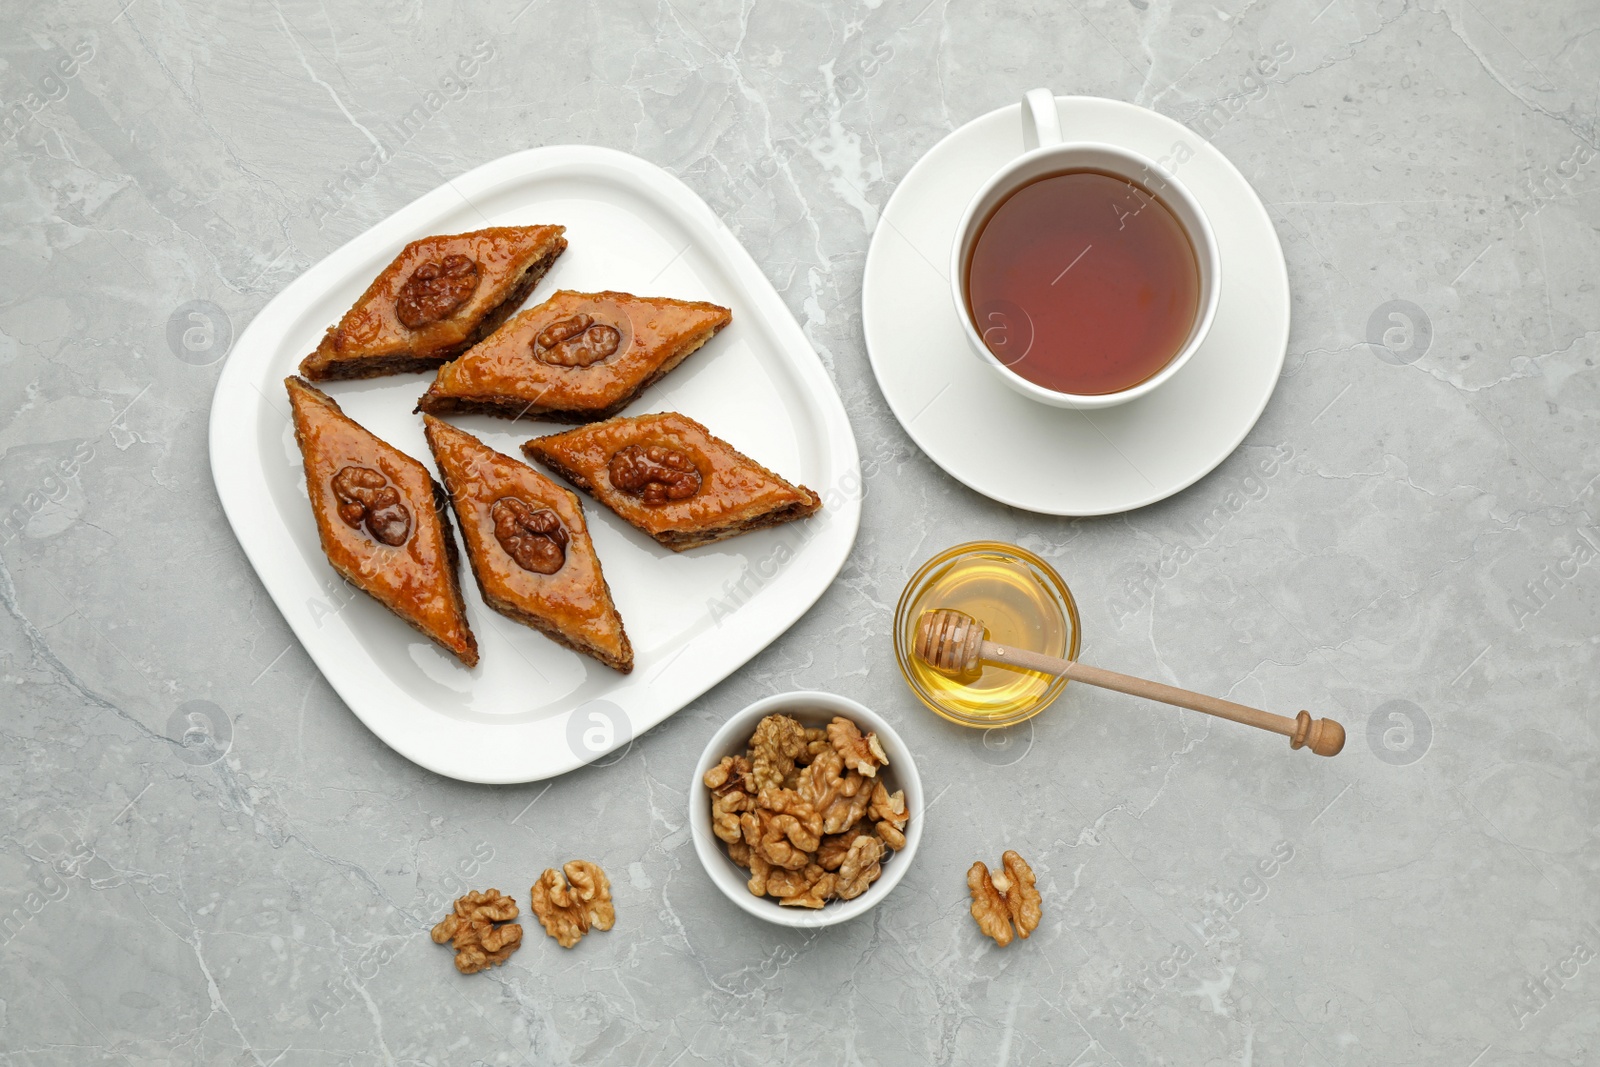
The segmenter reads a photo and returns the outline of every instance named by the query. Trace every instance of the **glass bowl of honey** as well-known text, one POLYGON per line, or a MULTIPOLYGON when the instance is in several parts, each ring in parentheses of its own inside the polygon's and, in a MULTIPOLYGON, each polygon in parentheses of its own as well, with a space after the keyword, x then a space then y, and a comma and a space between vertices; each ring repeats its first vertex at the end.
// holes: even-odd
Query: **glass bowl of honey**
POLYGON ((919 618, 928 610, 953 607, 983 622, 988 640, 1068 659, 1076 659, 1080 646, 1080 619, 1073 596, 1059 574, 1042 558, 1018 546, 992 541, 976 541, 953 546, 925 562, 909 581, 898 602, 894 620, 894 646, 898 666, 908 686, 929 709, 952 722, 983 729, 1006 726, 1027 720, 1047 707, 1067 685, 1067 678, 985 664, 978 675, 956 679, 938 672, 912 653, 919 618))

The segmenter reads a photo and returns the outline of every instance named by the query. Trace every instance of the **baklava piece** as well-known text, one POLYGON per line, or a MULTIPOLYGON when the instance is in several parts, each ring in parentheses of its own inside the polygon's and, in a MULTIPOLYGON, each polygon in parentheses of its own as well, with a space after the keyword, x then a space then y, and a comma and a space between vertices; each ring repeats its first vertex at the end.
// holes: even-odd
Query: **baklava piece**
POLYGON ((301 363, 299 372, 309 380, 353 379, 436 369, 487 337, 521 305, 567 244, 562 226, 493 227, 463 234, 430 236, 408 244, 301 363))
POLYGON ((525 454, 549 467, 664 546, 679 551, 809 516, 821 507, 820 497, 806 487, 794 485, 746 456, 690 418, 671 412, 615 419, 532 440, 522 446, 525 454))
POLYGON ((458 556, 445 512, 445 495, 422 464, 383 441, 346 416, 335 401, 297 376, 285 380, 292 407, 296 439, 303 457, 307 486, 322 547, 331 565, 339 574, 471 667, 478 662, 478 647, 468 624, 458 578, 458 556))
POLYGON ((641 297, 619 292, 584 293, 562 290, 547 301, 516 316, 491 337, 442 369, 418 404, 419 410, 433 414, 475 413, 563 422, 589 422, 614 416, 643 391, 682 362, 732 320, 729 309, 710 303, 641 297))
POLYGON ((468 559, 485 602, 501 614, 540 631, 563 646, 592 657, 623 674, 632 670, 633 652, 588 533, 581 505, 576 495, 520 461, 497 452, 473 436, 430 416, 424 416, 426 437, 447 489, 466 544, 468 559))

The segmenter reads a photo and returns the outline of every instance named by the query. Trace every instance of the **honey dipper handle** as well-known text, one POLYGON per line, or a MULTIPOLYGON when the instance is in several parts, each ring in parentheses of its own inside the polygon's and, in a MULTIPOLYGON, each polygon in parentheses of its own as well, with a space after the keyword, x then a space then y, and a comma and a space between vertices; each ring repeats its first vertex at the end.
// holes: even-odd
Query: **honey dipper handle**
POLYGON ((1222 699, 1078 662, 984 641, 980 653, 983 660, 1065 677, 1092 685, 1212 715, 1290 737, 1291 748, 1309 747, 1315 754, 1329 756, 1337 754, 1344 745, 1344 730, 1338 722, 1327 719, 1314 720, 1306 710, 1291 718, 1222 699))

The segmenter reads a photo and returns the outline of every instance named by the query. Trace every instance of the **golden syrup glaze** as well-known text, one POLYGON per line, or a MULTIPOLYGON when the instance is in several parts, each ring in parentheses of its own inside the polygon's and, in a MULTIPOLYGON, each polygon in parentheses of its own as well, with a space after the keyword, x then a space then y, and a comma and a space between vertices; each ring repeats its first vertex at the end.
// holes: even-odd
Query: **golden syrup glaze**
POLYGON ((338 572, 471 666, 477 664, 477 644, 468 626, 445 531, 435 503, 432 479, 422 464, 379 439, 344 414, 335 401, 297 377, 285 379, 291 402, 297 439, 302 452, 309 494, 322 546, 331 564, 338 572), (338 514, 339 501, 332 488, 333 477, 347 465, 379 471, 399 493, 413 520, 409 538, 400 546, 388 546, 371 537, 365 528, 352 528, 338 514))
POLYGON ((507 299, 532 263, 557 247, 565 248, 564 226, 495 227, 462 234, 431 236, 412 242, 384 269, 336 326, 325 337, 307 363, 311 369, 337 356, 378 356, 402 353, 423 356, 455 348, 467 341, 485 317, 507 299), (452 253, 470 256, 477 264, 481 278, 471 297, 447 318, 412 331, 397 318, 396 301, 403 285, 417 267, 430 260, 441 260, 452 253))
POLYGON ((487 446, 473 436, 434 417, 424 415, 425 430, 432 452, 450 493, 467 546, 472 569, 487 602, 507 601, 548 621, 575 639, 598 647, 614 657, 632 658, 622 622, 610 595, 577 496, 528 466, 487 446), (491 509, 495 501, 509 496, 556 512, 569 538, 562 567, 551 576, 523 569, 496 539, 491 509))
POLYGON ((428 412, 431 403, 443 398, 524 402, 528 413, 544 411, 604 411, 628 397, 661 368, 674 365, 732 320, 729 309, 710 303, 643 297, 612 291, 590 293, 562 290, 540 305, 518 314, 485 340, 442 368, 418 406, 428 412), (591 315, 595 325, 613 326, 623 334, 616 353, 589 366, 564 366, 541 361, 535 354, 534 341, 548 326, 579 314, 591 315))
POLYGON ((821 504, 818 496, 803 486, 794 486, 711 434, 703 425, 681 414, 670 412, 615 419, 528 441, 523 452, 560 470, 628 522, 654 537, 670 531, 689 531, 732 524, 792 505, 813 511, 821 504), (681 452, 695 463, 702 480, 699 491, 687 499, 652 505, 611 485, 609 467, 612 455, 628 445, 660 445, 681 452))

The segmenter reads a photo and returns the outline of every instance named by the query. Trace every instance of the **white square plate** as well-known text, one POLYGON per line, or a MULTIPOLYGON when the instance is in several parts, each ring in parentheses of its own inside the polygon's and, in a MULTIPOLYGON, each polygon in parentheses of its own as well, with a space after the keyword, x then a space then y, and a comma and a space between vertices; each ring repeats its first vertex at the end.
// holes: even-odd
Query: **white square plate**
MULTIPOLYGON (((309 269, 263 309, 235 344, 216 388, 210 422, 210 453, 216 488, 237 537, 275 603, 330 684, 369 728, 404 757, 445 776, 483 783, 526 782, 557 775, 613 751, 686 705, 782 634, 831 584, 853 544, 860 513, 859 457, 843 405, 826 371, 781 299, 736 239, 691 190, 665 171, 626 153, 585 146, 551 146, 504 156, 430 192, 309 269), (527 301, 531 307, 559 288, 622 291, 720 303, 733 309, 732 324, 633 403, 626 414, 680 410, 767 467, 823 496, 823 510, 810 518, 677 555, 583 497, 597 552, 635 650, 635 670, 626 677, 486 608, 463 558, 462 586, 482 659, 471 671, 336 575, 320 550, 282 381, 407 242, 430 234, 539 223, 564 224, 569 246, 527 301)), ((433 467, 414 405, 431 378, 407 374, 327 385, 346 413, 381 438, 433 467)), ((521 459, 520 442, 565 426, 472 416, 452 420, 508 455, 521 459)))

